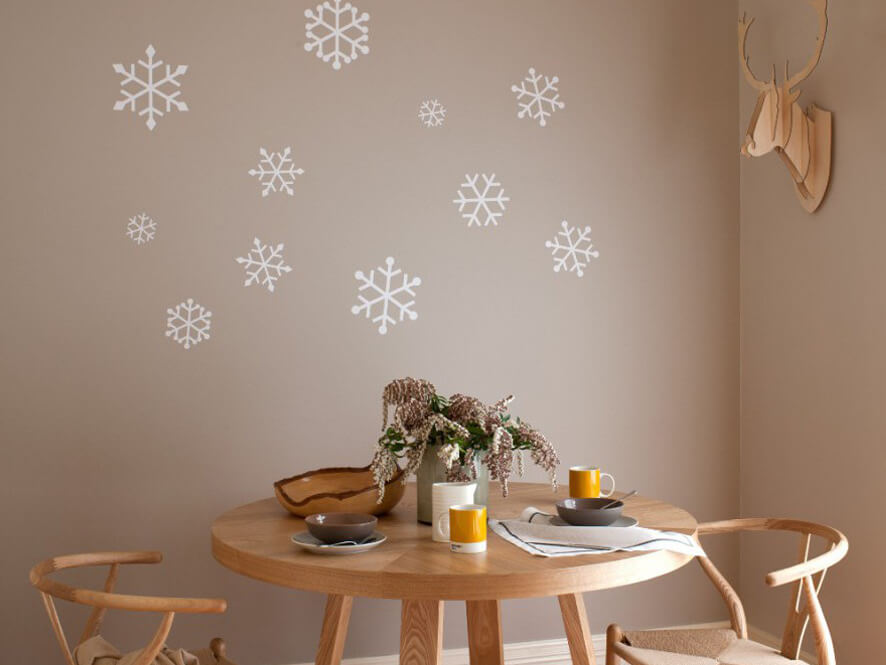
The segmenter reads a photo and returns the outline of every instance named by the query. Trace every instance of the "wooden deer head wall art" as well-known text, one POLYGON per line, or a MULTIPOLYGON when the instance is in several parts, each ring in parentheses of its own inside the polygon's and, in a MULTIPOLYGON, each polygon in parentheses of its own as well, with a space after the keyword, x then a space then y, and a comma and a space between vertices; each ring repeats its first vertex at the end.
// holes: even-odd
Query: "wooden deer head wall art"
POLYGON ((747 33, 753 21, 744 16, 738 22, 738 40, 739 54, 744 75, 750 85, 759 91, 755 109, 749 124, 741 151, 744 156, 761 156, 774 150, 786 166, 793 180, 797 195, 804 208, 811 213, 819 207, 828 186, 831 166, 832 114, 812 104, 804 111, 796 101, 802 92, 794 89, 812 73, 820 60, 827 28, 827 0, 808 0, 818 14, 818 34, 814 53, 804 68, 791 77, 787 61, 785 65, 784 83, 777 85, 774 64, 769 82, 759 80, 751 70, 746 49, 747 33))

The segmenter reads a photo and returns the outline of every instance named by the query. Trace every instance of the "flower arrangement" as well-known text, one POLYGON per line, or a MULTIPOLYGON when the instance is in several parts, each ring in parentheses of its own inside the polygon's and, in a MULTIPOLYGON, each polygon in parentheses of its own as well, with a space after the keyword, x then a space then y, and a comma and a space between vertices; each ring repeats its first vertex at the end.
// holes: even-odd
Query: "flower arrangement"
POLYGON ((533 462, 549 472, 552 488, 556 489, 556 470, 559 459, 551 443, 540 433, 524 421, 512 417, 507 408, 513 399, 511 395, 489 406, 469 395, 455 394, 448 398, 438 394, 434 385, 425 380, 408 377, 392 381, 384 389, 382 399, 382 435, 377 442, 371 468, 381 502, 385 484, 397 472, 399 459, 405 459, 404 481, 417 471, 428 445, 439 444, 439 455, 445 466, 448 481, 476 480, 478 459, 487 465, 490 478, 500 481, 503 496, 508 496, 508 484, 516 461, 517 471, 522 477, 524 465, 523 454, 528 450, 533 462))

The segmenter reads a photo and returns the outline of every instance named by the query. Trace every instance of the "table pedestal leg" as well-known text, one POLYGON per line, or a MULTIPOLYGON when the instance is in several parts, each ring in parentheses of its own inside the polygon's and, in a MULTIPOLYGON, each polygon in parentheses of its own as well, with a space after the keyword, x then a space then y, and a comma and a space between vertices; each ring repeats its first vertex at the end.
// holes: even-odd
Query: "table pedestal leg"
POLYGON ((485 600, 483 601, 466 601, 470 661, 471 665, 500 665, 504 664, 499 600, 485 600))
POLYGON ((585 606, 583 600, 582 593, 562 595, 558 597, 573 665, 595 665, 595 658, 592 646, 591 635, 588 626, 585 606))
POLYGON ((400 665, 439 665, 441 657, 443 628, 443 601, 430 601, 402 600, 400 654, 399 661, 400 665))
POLYGON ((333 595, 328 595, 319 645, 315 661, 316 665, 339 665, 342 656, 353 600, 353 596, 333 595))

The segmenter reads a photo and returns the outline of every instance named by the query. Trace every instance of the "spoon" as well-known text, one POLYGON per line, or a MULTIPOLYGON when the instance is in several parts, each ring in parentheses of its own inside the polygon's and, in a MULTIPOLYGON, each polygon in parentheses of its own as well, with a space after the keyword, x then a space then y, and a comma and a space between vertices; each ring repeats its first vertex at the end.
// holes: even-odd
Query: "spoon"
POLYGON ((600 509, 601 510, 609 508, 619 502, 623 502, 627 499, 637 494, 638 490, 635 489, 626 494, 619 498, 613 500, 602 506, 600 509))
POLYGON ((319 547, 324 548, 332 547, 351 546, 355 546, 365 544, 373 538, 372 534, 358 542, 354 540, 346 540, 333 543, 328 543, 320 544, 319 547))

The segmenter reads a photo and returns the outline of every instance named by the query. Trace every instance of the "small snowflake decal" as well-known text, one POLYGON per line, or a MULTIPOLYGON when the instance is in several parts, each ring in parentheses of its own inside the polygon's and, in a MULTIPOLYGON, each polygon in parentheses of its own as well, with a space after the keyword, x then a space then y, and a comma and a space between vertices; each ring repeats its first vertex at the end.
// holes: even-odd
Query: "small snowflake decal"
POLYGON ((293 186, 296 176, 304 174, 304 169, 296 168, 290 154, 292 150, 288 146, 281 152, 268 152, 264 147, 260 148, 261 159, 257 168, 250 169, 247 173, 251 176, 257 176, 263 185, 262 196, 267 197, 270 192, 284 192, 292 196, 294 193, 293 186))
POLYGON ((368 38, 369 27, 364 23, 370 19, 369 14, 364 12, 358 17, 358 9, 349 2, 342 3, 342 0, 327 0, 316 6, 315 10, 307 9, 304 13, 307 20, 305 27, 307 41, 304 49, 309 52, 316 49, 316 56, 326 62, 332 61, 333 70, 340 70, 343 62, 348 65, 361 54, 365 55, 369 53, 368 38))
POLYGON ((253 247, 246 257, 239 257, 235 259, 238 264, 245 265, 247 276, 244 286, 248 287, 253 284, 259 284, 266 287, 269 292, 273 293, 275 289, 274 282, 278 280, 282 274, 291 272, 292 268, 285 264, 282 253, 284 247, 283 242, 275 246, 264 245, 256 236, 253 243, 253 247))
POLYGON ((155 70, 163 65, 163 60, 154 61, 155 49, 150 44, 145 51, 148 61, 140 60, 136 63, 144 70, 144 77, 140 78, 136 71, 136 64, 130 64, 128 70, 121 64, 113 64, 113 70, 124 78, 120 83, 122 98, 114 104, 114 111, 124 110, 128 107, 130 111, 136 112, 138 99, 144 98, 138 116, 147 116, 146 125, 152 131, 156 125, 156 117, 162 117, 173 109, 184 112, 189 110, 187 104, 178 98, 181 93, 179 78, 187 72, 188 65, 178 65, 173 71, 168 63, 165 67, 165 75, 159 72, 155 75, 155 70), (160 107, 165 104, 165 110, 160 107))
POLYGON ((468 219, 468 227, 475 226, 487 226, 491 224, 496 226, 505 209, 505 202, 511 201, 509 197, 504 196, 504 191, 494 174, 488 176, 484 174, 466 174, 466 180, 457 192, 458 198, 452 201, 457 204, 463 218, 468 219), (477 184, 482 176, 483 182, 482 187, 477 184))
POLYGON ((443 125, 446 109, 435 99, 433 100, 427 100, 422 103, 420 107, 419 114, 420 121, 427 127, 438 127, 443 125))
POLYGON ((398 268, 393 268, 395 260, 392 256, 385 260, 386 266, 371 270, 367 277, 361 270, 355 271, 355 278, 362 283, 358 290, 359 303, 351 308, 352 313, 357 315, 364 311, 366 318, 372 318, 372 323, 381 323, 377 331, 382 335, 386 334, 389 324, 393 325, 407 317, 411 320, 416 320, 418 315, 412 308, 415 302, 413 298, 406 302, 406 298, 415 296, 414 288, 422 284, 419 277, 410 278, 398 268), (371 289, 369 298, 360 294, 367 289, 371 289), (392 310, 399 315, 397 320, 392 315, 392 310), (376 280, 376 269, 380 279, 376 280), (402 273, 401 280, 395 279, 402 273), (394 284, 399 281, 399 285, 394 284))
POLYGON ((558 232, 553 241, 549 240, 545 242, 545 247, 550 248, 554 261, 553 271, 557 272, 565 268, 567 272, 575 272, 579 278, 584 274, 583 270, 589 263, 591 258, 599 258, 599 251, 595 250, 590 238, 591 228, 587 225, 582 231, 575 227, 570 227, 565 219, 561 224, 562 230, 558 232))
POLYGON ((204 307, 194 302, 193 298, 189 298, 174 308, 167 309, 167 325, 166 336, 172 338, 187 349, 209 338, 209 330, 211 326, 211 313, 204 307))
POLYGON ((139 213, 129 219, 126 234, 138 245, 146 244, 154 238, 157 226, 155 221, 145 213, 139 213))
POLYGON ((546 118, 556 111, 565 108, 565 103, 560 101, 558 89, 556 85, 559 81, 557 75, 551 78, 537 74, 533 67, 528 69, 528 76, 518 85, 512 85, 511 90, 517 94, 518 108, 518 118, 530 117, 537 120, 543 128, 546 124, 546 118), (543 86, 539 85, 543 78, 543 86))

